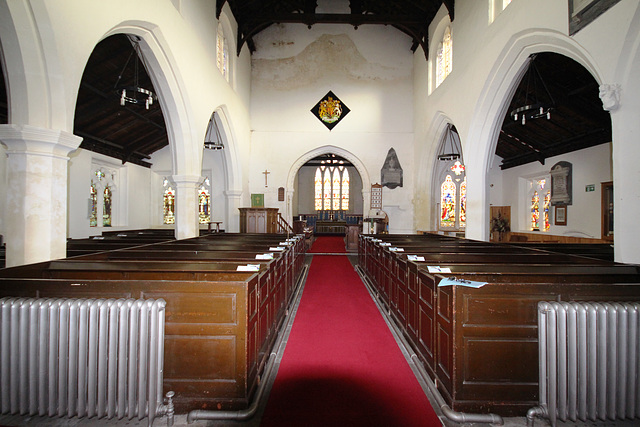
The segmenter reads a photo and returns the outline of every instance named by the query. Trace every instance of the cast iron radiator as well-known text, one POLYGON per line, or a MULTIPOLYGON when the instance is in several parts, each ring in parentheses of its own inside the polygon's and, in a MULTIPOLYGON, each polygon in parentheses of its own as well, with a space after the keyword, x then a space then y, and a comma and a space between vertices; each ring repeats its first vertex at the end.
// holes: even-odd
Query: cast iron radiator
POLYGON ((172 419, 173 409, 171 402, 166 407, 162 401, 165 300, 38 298, 9 298, 0 298, 0 402, 2 414, 81 417, 142 419, 148 417, 149 427, 156 416, 165 413, 172 419))
POLYGON ((640 416, 640 364, 638 348, 640 341, 640 303, 633 302, 617 303, 588 303, 538 302, 539 365, 539 406, 531 409, 527 415, 530 426, 536 416, 548 418, 553 427, 557 421, 585 421, 633 419, 640 416))

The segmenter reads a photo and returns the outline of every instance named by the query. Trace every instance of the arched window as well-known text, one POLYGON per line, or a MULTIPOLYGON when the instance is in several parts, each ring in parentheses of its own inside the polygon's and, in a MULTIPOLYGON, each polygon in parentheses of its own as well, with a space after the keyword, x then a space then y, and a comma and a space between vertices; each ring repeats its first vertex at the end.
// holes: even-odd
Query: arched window
POLYGON ((344 168, 342 179, 342 187, 341 189, 342 199, 341 210, 349 210, 349 193, 350 185, 348 169, 344 168))
POLYGON ((97 189, 96 185, 92 179, 90 187, 90 227, 97 227, 97 216, 98 204, 97 189))
POLYGON ((315 195, 314 200, 314 204, 315 210, 322 210, 323 204, 323 192, 322 173, 321 168, 317 168, 316 170, 314 182, 314 193, 315 195))
POLYGON ((531 215, 530 219, 531 221, 531 225, 530 229, 533 231, 539 231, 539 194, 535 190, 531 200, 531 215))
POLYGON ((451 228, 455 227, 456 221, 456 185, 453 183, 451 175, 447 175, 444 181, 441 185, 440 200, 441 200, 440 207, 441 205, 440 225, 444 228, 451 228))
POLYGON ((433 203, 435 207, 435 213, 438 222, 433 225, 438 230, 450 232, 463 232, 466 226, 466 202, 467 190, 466 171, 463 162, 461 142, 455 126, 448 124, 442 138, 438 152, 436 163, 434 167, 433 184, 433 203))
POLYGON ((349 176, 347 168, 343 166, 320 166, 316 169, 314 183, 314 192, 315 196, 314 205, 316 210, 349 210, 349 176))
POLYGON ((210 186, 210 182, 207 176, 204 181, 201 185, 198 192, 198 201, 199 223, 202 224, 206 224, 211 221, 211 205, 210 186))
MULTIPOLYGON (((323 194, 323 210, 331 210, 331 177, 329 168, 324 169, 323 194)), ((320 167, 323 168, 325 167, 320 167)))
POLYGON ((112 224, 112 190, 110 186, 106 184, 103 194, 103 227, 110 227, 112 224))
POLYGON ((216 42, 216 48, 217 66, 220 71, 225 79, 225 80, 229 81, 229 48, 227 40, 225 36, 223 26, 221 22, 218 23, 216 42))
POLYGON ((89 227, 110 227, 115 224, 114 212, 115 214, 114 205, 116 202, 116 196, 115 191, 117 188, 115 184, 117 176, 116 170, 112 169, 107 166, 94 164, 92 171, 92 178, 90 182, 89 195, 89 227), (99 223, 99 218, 103 219, 99 223))
POLYGON ((450 26, 446 26, 442 40, 438 47, 437 53, 436 74, 436 87, 438 87, 450 73, 452 70, 452 43, 451 30, 450 26))
POLYGON ((551 198, 551 192, 549 191, 545 194, 544 201, 543 209, 544 217, 544 222, 543 231, 548 231, 550 228, 550 220, 549 213, 551 198))
POLYGON ((530 180, 529 189, 530 187, 529 198, 530 207, 528 223, 529 222, 529 229, 532 231, 549 231, 551 222, 550 221, 551 193, 549 189, 547 188, 550 181, 547 176, 535 178, 530 180))
POLYGON ((502 11, 510 4, 512 0, 489 0, 489 24, 491 24, 502 11))
POLYGON ((164 188, 163 199, 163 224, 175 224, 175 192, 167 179, 165 177, 163 184, 164 188))
POLYGON ((460 185, 460 210, 459 221, 460 227, 465 227, 466 225, 466 175, 465 177, 461 184, 460 185))

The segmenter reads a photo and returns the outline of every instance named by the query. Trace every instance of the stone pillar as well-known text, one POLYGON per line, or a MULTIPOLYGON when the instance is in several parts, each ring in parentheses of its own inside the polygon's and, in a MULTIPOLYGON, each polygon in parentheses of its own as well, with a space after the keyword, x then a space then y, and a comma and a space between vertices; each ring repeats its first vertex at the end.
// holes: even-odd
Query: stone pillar
POLYGON ((173 175, 173 180, 176 184, 176 227, 175 234, 177 239, 184 239, 198 236, 199 234, 197 189, 203 178, 199 176, 183 175, 173 175))
POLYGON ((6 219, 6 267, 33 263, 66 257, 68 189, 67 185, 69 153, 78 148, 83 139, 67 132, 26 125, 0 125, 0 141, 6 145, 8 158, 7 162, 8 182, 5 211, 6 219))
POLYGON ((241 202, 242 190, 229 190, 224 192, 227 200, 227 223, 223 224, 226 231, 231 232, 239 232, 239 209, 241 206, 241 202))

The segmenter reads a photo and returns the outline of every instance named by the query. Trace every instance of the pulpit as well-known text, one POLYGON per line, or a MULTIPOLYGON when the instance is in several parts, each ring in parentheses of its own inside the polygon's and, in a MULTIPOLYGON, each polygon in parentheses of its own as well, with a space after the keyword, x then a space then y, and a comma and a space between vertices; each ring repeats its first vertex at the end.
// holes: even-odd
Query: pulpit
POLYGON ((240 220, 240 233, 277 233, 278 227, 277 218, 278 220, 278 208, 239 208, 240 214, 239 222, 240 220))

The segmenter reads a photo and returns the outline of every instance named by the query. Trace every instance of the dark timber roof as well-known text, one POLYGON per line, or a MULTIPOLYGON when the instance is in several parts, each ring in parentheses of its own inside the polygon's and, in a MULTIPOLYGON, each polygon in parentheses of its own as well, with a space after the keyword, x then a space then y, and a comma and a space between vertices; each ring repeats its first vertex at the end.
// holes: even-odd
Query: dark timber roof
POLYGON ((320 24, 347 24, 356 27, 369 24, 391 25, 410 36, 413 40, 412 51, 421 46, 428 55, 428 27, 442 5, 446 6, 451 20, 454 20, 454 6, 455 0, 349 0, 350 13, 316 13, 317 0, 219 0, 217 4, 217 12, 218 18, 225 3, 228 3, 238 24, 237 48, 239 53, 246 42, 251 52, 255 51, 253 36, 275 23, 301 23, 310 26, 320 24))

